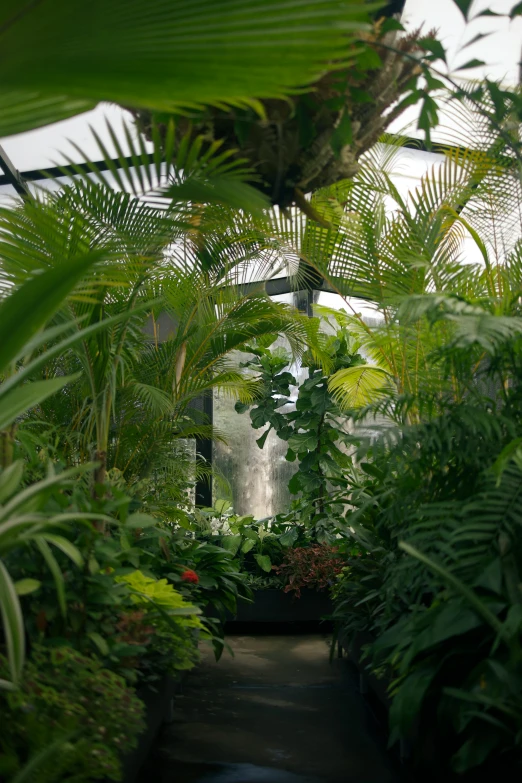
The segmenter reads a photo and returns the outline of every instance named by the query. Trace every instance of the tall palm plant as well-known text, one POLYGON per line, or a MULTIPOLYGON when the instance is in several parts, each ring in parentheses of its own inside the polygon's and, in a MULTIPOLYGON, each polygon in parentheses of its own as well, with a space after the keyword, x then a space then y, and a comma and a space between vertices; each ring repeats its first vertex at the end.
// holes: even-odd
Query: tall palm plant
MULTIPOLYGON (((76 371, 82 374, 68 392, 45 406, 43 414, 55 423, 80 434, 68 459, 97 459, 96 483, 103 483, 107 466, 117 467, 135 478, 140 476, 161 441, 165 445, 174 437, 210 434, 212 430, 189 410, 194 400, 215 389, 244 396, 252 393, 252 386, 241 374, 231 355, 257 336, 286 333, 297 350, 306 335, 308 323, 287 308, 268 299, 261 288, 245 292, 240 285, 252 258, 265 252, 265 268, 270 262, 270 242, 248 215, 223 202, 215 182, 223 182, 223 174, 242 174, 236 163, 229 165, 216 147, 213 154, 203 153, 197 141, 175 149, 173 130, 158 142, 156 159, 138 173, 126 163, 116 175, 115 189, 109 186, 102 171, 91 163, 93 179, 76 180, 57 195, 42 194, 39 199, 22 204, 17 211, 3 211, 3 241, 0 246, 5 280, 15 284, 33 269, 65 264, 78 247, 94 249, 107 259, 83 283, 82 295, 69 300, 53 319, 60 327, 80 333, 107 315, 111 319, 105 332, 79 339, 69 353, 58 356, 44 370, 53 376, 76 371), (147 338, 143 330, 148 317, 156 325, 158 317, 170 320, 169 339, 147 338), (208 197, 210 183, 215 203, 188 205, 182 198, 191 186, 208 197), (29 241, 35 250, 29 262, 24 250, 29 241)), ((100 151, 110 160, 100 141, 100 151)), ((65 170, 74 175, 74 165, 65 170)))
POLYGON ((501 152, 491 135, 483 140, 483 149, 453 152, 424 176, 418 188, 404 199, 386 169, 394 154, 376 149, 367 157, 366 166, 357 177, 315 195, 312 204, 324 216, 325 226, 299 217, 276 227, 277 231, 311 268, 316 270, 346 301, 347 321, 371 358, 375 367, 351 368, 332 376, 331 387, 349 408, 364 405, 380 390, 394 388, 396 396, 418 397, 429 390, 433 398, 449 395, 458 400, 468 391, 472 370, 457 367, 462 357, 447 355, 448 363, 432 361, 433 353, 447 344, 473 342, 477 349, 469 359, 471 366, 481 362, 480 346, 491 327, 494 331, 502 323, 485 317, 518 314, 520 249, 515 236, 520 186, 513 157, 501 152), (352 302, 354 297, 374 304, 381 324, 370 327, 352 302), (471 242, 482 262, 466 263, 463 257, 471 242), (513 209, 507 209, 507 192, 513 209))

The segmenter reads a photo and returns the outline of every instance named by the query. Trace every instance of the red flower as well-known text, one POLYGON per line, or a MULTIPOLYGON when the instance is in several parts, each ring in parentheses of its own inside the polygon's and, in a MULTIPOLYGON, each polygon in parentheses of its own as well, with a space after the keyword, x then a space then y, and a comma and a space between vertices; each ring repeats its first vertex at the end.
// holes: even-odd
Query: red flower
POLYGON ((197 574, 194 570, 190 569, 187 569, 182 573, 181 578, 182 580, 188 582, 194 583, 198 583, 199 582, 199 578, 197 574))

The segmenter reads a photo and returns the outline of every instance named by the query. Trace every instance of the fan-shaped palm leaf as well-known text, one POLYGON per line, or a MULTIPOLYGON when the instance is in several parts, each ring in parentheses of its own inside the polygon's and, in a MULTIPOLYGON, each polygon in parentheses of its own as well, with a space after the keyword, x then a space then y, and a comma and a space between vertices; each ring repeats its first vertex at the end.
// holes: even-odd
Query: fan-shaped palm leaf
POLYGON ((297 0, 251 0, 246 7, 231 0, 171 0, 149 0, 145 7, 140 0, 113 0, 109 5, 102 0, 52 0, 44 5, 28 3, 21 9, 18 3, 5 3, 0 16, 0 39, 3 55, 0 71, 1 81, 10 87, 2 92, 1 136, 15 133, 86 110, 102 100, 167 112, 180 107, 196 107, 205 104, 257 105, 253 98, 282 96, 289 90, 315 80, 332 62, 348 59, 350 42, 368 19, 368 6, 360 0, 348 2, 297 0))

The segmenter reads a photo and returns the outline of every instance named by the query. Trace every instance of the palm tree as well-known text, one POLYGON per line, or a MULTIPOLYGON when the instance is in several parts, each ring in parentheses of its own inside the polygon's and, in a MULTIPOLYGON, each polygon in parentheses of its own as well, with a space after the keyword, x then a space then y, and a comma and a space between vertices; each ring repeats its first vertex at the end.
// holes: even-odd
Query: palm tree
POLYGON ((518 320, 502 321, 502 317, 518 316, 520 281, 520 180, 514 158, 480 115, 471 115, 482 131, 474 134, 478 149, 455 150, 423 177, 419 187, 407 199, 402 197, 389 173, 394 149, 378 146, 367 156, 365 166, 357 177, 314 195, 312 207, 325 217, 325 225, 295 215, 290 222, 280 218, 273 233, 283 253, 293 247, 309 268, 316 269, 333 290, 346 299, 346 322, 374 363, 374 367, 350 368, 332 376, 331 387, 349 408, 367 404, 381 390, 394 390, 394 396, 418 399, 428 391, 433 403, 449 394, 456 401, 469 392, 474 376, 473 367, 479 367, 488 344, 500 329, 518 329, 518 320), (350 299, 355 297, 373 304, 381 319, 380 326, 369 326, 350 299), (476 350, 468 355, 466 368, 459 366, 462 356, 445 348, 474 344, 476 350), (467 263, 463 253, 471 242, 482 258, 480 263, 467 263), (442 350, 447 361, 432 361, 436 352, 442 350))
MULTIPOLYGON (((73 385, 42 408, 42 415, 68 433, 69 462, 96 459, 95 484, 104 484, 107 467, 116 467, 136 480, 152 467, 151 456, 164 454, 172 438, 211 434, 211 428, 191 411, 192 402, 214 389, 246 397, 253 393, 252 383, 244 378, 231 356, 254 338, 284 332, 298 351, 306 335, 307 321, 286 307, 272 302, 261 288, 245 292, 240 285, 251 259, 265 253, 265 267, 270 264, 270 246, 250 216, 222 203, 216 184, 232 180, 235 194, 241 192, 241 166, 228 164, 216 147, 215 155, 201 152, 197 141, 181 150, 172 146, 173 132, 158 143, 153 162, 139 171, 126 164, 116 175, 116 189, 109 187, 104 174, 90 162, 93 178, 74 181, 57 194, 42 193, 38 199, 23 202, 17 210, 3 210, 1 218, 3 271, 6 283, 18 285, 27 275, 40 269, 64 266, 79 249, 99 253, 103 261, 54 317, 55 326, 78 336, 71 351, 56 356, 43 372, 50 376, 81 373, 73 385), (159 316, 170 319, 171 331, 168 340, 148 339, 144 331, 147 320, 155 324, 159 316), (188 204, 183 199, 192 187, 218 198, 212 205, 188 204), (109 316, 105 330, 81 339, 82 332, 109 316), (33 252, 29 257, 24 251, 29 243, 33 252)), ((64 171, 75 173, 73 165, 64 171)))

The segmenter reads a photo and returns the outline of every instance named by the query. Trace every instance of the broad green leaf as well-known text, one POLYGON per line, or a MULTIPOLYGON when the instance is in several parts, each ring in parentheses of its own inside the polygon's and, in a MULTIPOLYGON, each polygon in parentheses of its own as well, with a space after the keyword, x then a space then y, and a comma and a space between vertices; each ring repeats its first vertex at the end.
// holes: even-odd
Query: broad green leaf
POLYGON ((131 545, 128 538, 129 537, 124 534, 123 533, 120 537, 120 544, 121 548, 124 552, 130 549, 131 549, 131 545))
POLYGON ((446 53, 444 48, 442 44, 439 40, 432 37, 427 37, 419 40, 419 46, 424 50, 431 53, 438 59, 440 59, 446 62, 446 53))
POLYGON ((21 596, 29 594, 39 589, 42 583, 38 580, 30 578, 26 578, 17 581, 14 584, 17 595, 21 596))
POLYGON ((243 543, 241 547, 241 551, 245 554, 252 550, 254 547, 256 543, 253 539, 246 539, 243 543))
POLYGON ((214 507, 215 511, 220 515, 224 514, 232 508, 232 503, 225 499, 219 499, 215 501, 214 507))
POLYGON ((46 541, 52 544, 59 549, 76 565, 80 568, 83 566, 83 558, 78 548, 70 541, 64 537, 53 533, 44 532, 39 535, 46 541))
POLYGON ((389 384, 390 374, 385 370, 375 366, 361 365, 340 370, 334 373, 330 378, 328 384, 329 388, 337 402, 347 408, 360 408, 378 399, 389 384))
POLYGON ((100 565, 96 558, 93 556, 91 556, 88 561, 87 565, 90 575, 94 575, 100 572, 100 565))
POLYGON ((268 428, 263 434, 260 438, 256 439, 256 443, 261 450, 264 446, 268 436, 272 428, 268 428))
POLYGON ((25 632, 22 613, 15 587, 9 574, 1 560, 0 562, 0 611, 7 655, 12 682, 16 685, 20 680, 25 657, 25 632))
POLYGON ((509 639, 501 622, 496 615, 492 613, 485 602, 469 587, 446 568, 427 556, 411 545, 403 541, 399 541, 399 547, 408 554, 423 563, 427 568, 441 577, 443 581, 451 586, 467 600, 472 608, 488 623, 503 641, 509 644, 509 639))
POLYGON ((481 625, 482 619, 476 612, 464 605, 461 599, 455 599, 440 606, 430 608, 426 618, 427 626, 417 634, 401 663, 405 669, 412 663, 416 655, 436 646, 444 640, 464 634, 481 625))
POLYGON ((279 540, 282 546, 287 547, 294 545, 298 537, 298 530, 294 528, 291 528, 288 530, 279 537, 279 540))
POLYGON ((254 558, 262 570, 268 573, 272 571, 272 565, 270 557, 267 555, 258 554, 254 554, 254 558))
POLYGON ((391 733, 389 740, 389 748, 398 740, 406 737, 421 708, 425 695, 437 672, 436 666, 428 668, 418 668, 408 675, 401 684, 398 691, 393 698, 389 715, 391 733))
POLYGON ((291 435, 288 441, 289 448, 293 451, 298 454, 308 451, 312 451, 317 448, 318 442, 317 435, 313 432, 306 432, 300 433, 298 432, 291 435))
POLYGON ((108 656, 110 651, 108 645, 106 641, 99 633, 95 632, 91 632, 87 635, 95 645, 100 653, 104 656, 108 656))
POLYGON ((131 529, 143 529, 147 528, 152 527, 158 524, 158 519, 155 518, 147 514, 141 512, 137 512, 132 514, 128 517, 124 527, 131 529))
POLYGON ((52 378, 28 383, 18 388, 11 389, 7 394, 3 395, 1 385, 0 388, 0 430, 7 428, 16 418, 32 408, 36 406, 71 382, 77 379, 79 374, 69 376, 52 378))
POLYGON ((0 477, 0 504, 2 504, 13 495, 19 486, 23 475, 24 468, 24 464, 23 460, 17 460, 1 472, 0 477))
POLYGON ((242 537, 239 533, 238 535, 225 535, 220 538, 220 542, 223 548, 234 556, 238 551, 242 541, 242 537))
POLYGON ((74 259, 68 260, 67 264, 60 264, 30 279, 11 294, 0 304, 0 372, 22 351, 23 347, 51 317, 63 301, 89 269, 102 257, 102 251, 97 251, 74 259), (12 328, 16 323, 16 329, 12 328))
POLYGON ((458 774, 462 774, 468 772, 473 768, 477 768, 486 760, 490 753, 500 745, 502 741, 502 735, 500 732, 490 731, 487 735, 482 734, 480 737, 472 736, 463 743, 458 752, 454 754, 451 761, 453 770, 458 774))
POLYGON ((230 0, 110 0, 48 0, 44 3, 29 3, 21 10, 16 4, 0 12, 1 84, 7 85, 0 94, 0 136, 9 135, 84 111, 100 100, 112 101, 127 106, 145 107, 162 112, 171 112, 182 106, 193 108, 206 104, 249 105, 261 110, 254 98, 279 97, 320 77, 329 66, 347 60, 355 33, 366 28, 372 6, 356 0, 347 3, 336 0, 251 0, 246 4, 230 0))

